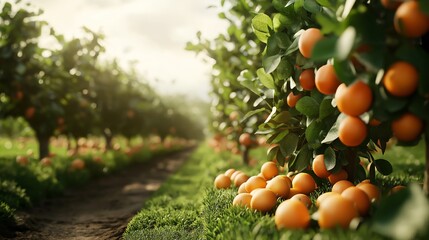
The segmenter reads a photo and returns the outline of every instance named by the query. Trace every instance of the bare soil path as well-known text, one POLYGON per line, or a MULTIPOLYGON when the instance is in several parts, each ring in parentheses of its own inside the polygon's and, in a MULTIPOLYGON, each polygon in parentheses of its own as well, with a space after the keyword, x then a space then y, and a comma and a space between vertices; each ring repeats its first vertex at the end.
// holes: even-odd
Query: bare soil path
POLYGON ((148 198, 152 192, 156 191, 167 177, 178 169, 185 161, 193 150, 187 150, 182 152, 172 154, 156 158, 147 163, 136 165, 119 173, 98 179, 81 188, 67 191, 63 196, 47 200, 42 206, 36 207, 29 212, 26 223, 30 230, 22 232, 18 232, 14 239, 44 239, 48 240, 53 239, 74 239, 120 239, 129 221, 141 208, 144 200, 148 198))

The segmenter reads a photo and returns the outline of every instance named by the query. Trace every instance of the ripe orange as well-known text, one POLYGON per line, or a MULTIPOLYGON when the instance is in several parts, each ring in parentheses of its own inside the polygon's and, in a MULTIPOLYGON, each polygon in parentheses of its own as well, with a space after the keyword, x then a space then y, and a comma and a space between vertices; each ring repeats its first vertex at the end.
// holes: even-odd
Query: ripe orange
POLYGON ((253 141, 252 142, 251 135, 248 133, 244 133, 240 135, 239 140, 240 144, 244 146, 248 146, 252 145, 253 141))
POLYGON ((301 193, 301 192, 294 188, 290 188, 289 193, 287 197, 287 198, 291 198, 296 195, 300 193, 301 193))
POLYGON ((367 194, 361 189, 357 187, 353 186, 344 190, 341 194, 342 197, 350 200, 353 201, 358 211, 360 216, 364 216, 368 213, 370 206, 371 203, 369 198, 367 194))
POLYGON ((232 175, 236 170, 232 168, 230 169, 229 169, 225 171, 225 175, 229 177, 230 179, 232 175))
POLYGON ((341 142, 345 145, 350 147, 354 147, 358 146, 363 143, 367 136, 367 127, 365 123, 359 118, 357 117, 347 116, 340 122, 338 130, 338 135, 341 142))
POLYGON ((51 166, 52 163, 51 158, 47 157, 45 157, 40 160, 40 164, 43 166, 51 166))
POLYGON ((400 118, 394 120, 391 125, 393 134, 394 138, 395 137, 400 141, 412 141, 417 139, 420 135, 423 130, 423 121, 412 113, 406 113, 399 117, 400 118))
POLYGON ((229 119, 232 121, 234 121, 238 119, 239 115, 240 114, 236 111, 232 111, 229 115, 229 119))
POLYGON ((230 176, 232 182, 234 182, 237 175, 241 174, 239 173, 244 173, 242 171, 238 170, 231 174, 231 178, 230 176))
POLYGON ((319 68, 316 73, 315 78, 315 84, 318 91, 326 95, 336 94, 335 93, 338 87, 341 83, 338 78, 335 72, 333 65, 329 64, 326 64, 319 68))
POLYGON ((329 182, 332 184, 334 184, 339 181, 343 180, 347 180, 348 176, 348 173, 343 169, 341 169, 341 170, 335 173, 330 174, 328 177, 329 182))
POLYGON ((372 201, 377 201, 380 199, 381 195, 381 193, 379 189, 376 185, 369 183, 359 183, 359 184, 355 186, 359 188, 362 190, 366 193, 372 203, 372 201))
POLYGON ((332 196, 338 196, 341 194, 334 192, 326 192, 320 195, 319 196, 316 200, 316 207, 320 207, 320 206, 324 200, 332 196))
POLYGON ((32 119, 36 111, 35 107, 30 107, 26 109, 25 114, 25 118, 30 119, 32 119))
POLYGON ((234 181, 234 185, 237 187, 239 187, 249 179, 249 177, 244 173, 240 173, 235 177, 234 181))
POLYGON ((379 126, 381 123, 381 121, 377 119, 373 118, 369 121, 369 125, 372 126, 379 126))
POLYGON ((306 69, 302 71, 299 77, 299 81, 301 86, 304 90, 310 91, 314 89, 315 85, 315 73, 313 68, 309 68, 311 69, 306 69))
POLYGON ((429 17, 422 12, 420 8, 419 2, 414 0, 410 0, 405 2, 398 7, 395 13, 394 20, 394 26, 396 31, 402 35, 408 37, 412 38, 416 38, 421 36, 428 31, 429 26, 428 21, 429 17))
POLYGON ((258 176, 252 176, 247 180, 245 184, 245 188, 247 192, 251 192, 255 189, 260 188, 265 188, 265 187, 267 184, 267 182, 262 178, 258 176))
POLYGON ((253 196, 249 193, 239 193, 233 200, 233 205, 236 206, 244 206, 250 208, 250 204, 252 197, 253 196))
POLYGON ((324 229, 331 228, 338 226, 344 228, 348 228, 351 221, 355 218, 359 216, 356 208, 353 202, 348 199, 344 198, 340 195, 338 196, 334 196, 326 198, 321 204, 319 210, 319 217, 318 221, 320 228, 324 229))
MULTIPOLYGON (((358 80, 353 83, 344 89, 341 89, 340 93, 335 95, 336 99, 336 103, 339 111, 350 116, 355 116, 355 117, 359 116, 369 110, 373 99, 373 95, 371 89, 367 84, 360 80, 358 80)), ((338 93, 340 86, 337 90, 338 93)))
POLYGON ((266 212, 269 211, 276 205, 277 199, 276 195, 270 190, 266 189, 257 189, 252 195, 251 204, 251 208, 262 212, 266 212))
POLYGON ((303 96, 300 94, 295 95, 293 92, 290 92, 289 95, 288 95, 286 100, 289 107, 291 107, 291 108, 296 106, 297 101, 303 96))
POLYGON ((248 193, 246 190, 246 186, 245 188, 246 184, 241 184, 238 190, 238 193, 248 193))
POLYGON ((393 194, 403 190, 407 188, 406 187, 402 185, 397 185, 393 187, 392 188, 389 192, 389 194, 393 194))
POLYGON ((316 28, 310 28, 306 30, 301 34, 301 35, 298 42, 298 47, 300 52, 304 57, 309 58, 310 58, 314 47, 317 42, 323 38, 323 36, 320 30, 316 28))
POLYGON ((16 161, 19 165, 24 166, 28 164, 29 162, 27 157, 23 156, 17 156, 16 159, 16 161))
POLYGON ((297 200, 301 202, 308 208, 310 208, 312 204, 311 200, 309 196, 301 193, 297 194, 290 198, 291 199, 297 200))
POLYGON ((226 189, 230 187, 231 183, 231 179, 227 176, 224 174, 220 174, 215 178, 214 185, 217 189, 226 189))
POLYGON ((383 6, 387 9, 395 10, 401 5, 402 1, 403 0, 382 0, 380 1, 383 6))
POLYGON ((310 174, 306 173, 298 173, 294 178, 292 182, 293 189, 297 190, 300 193, 309 194, 315 190, 316 188, 316 183, 312 176, 310 174))
POLYGON ((280 204, 276 210, 275 215, 275 224, 278 229, 286 228, 293 229, 304 229, 308 227, 310 223, 310 214, 308 210, 302 202, 292 199, 284 201, 280 204))
POLYGON ((333 185, 332 190, 332 192, 336 192, 340 194, 345 190, 350 187, 351 187, 355 185, 351 182, 347 180, 341 180, 337 182, 333 185))
POLYGON ((331 173, 328 171, 327 171, 324 160, 324 156, 322 153, 321 155, 317 155, 314 159, 312 163, 312 168, 315 175, 321 178, 327 178, 331 173))
POLYGON ((261 167, 261 172, 265 179, 268 180, 269 180, 278 175, 278 169, 276 163, 275 163, 271 161, 269 162, 265 162, 261 167))
POLYGON ((405 97, 410 95, 418 88, 419 75, 417 70, 414 66, 407 62, 403 61, 398 61, 389 67, 383 78, 383 84, 385 88, 391 95, 399 97, 405 97))
POLYGON ((277 176, 267 182, 266 189, 268 189, 275 193, 278 197, 287 198, 289 194, 290 190, 290 182, 289 178, 280 176, 277 176))
POLYGON ((73 160, 71 164, 71 168, 74 170, 81 170, 85 168, 85 162, 83 160, 79 159, 74 159, 76 160, 73 160))

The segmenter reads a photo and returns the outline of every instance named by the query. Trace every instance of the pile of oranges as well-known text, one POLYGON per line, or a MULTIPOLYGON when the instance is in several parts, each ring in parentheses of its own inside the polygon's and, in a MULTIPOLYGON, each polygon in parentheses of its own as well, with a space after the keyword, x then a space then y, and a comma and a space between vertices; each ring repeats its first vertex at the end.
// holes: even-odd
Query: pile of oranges
MULTIPOLYGON (((331 182, 332 188, 331 192, 326 192, 318 196, 317 200, 313 203, 309 197, 317 188, 316 182, 312 175, 303 172, 295 175, 290 174, 284 175, 279 175, 279 170, 275 162, 267 162, 262 165, 259 175, 249 176, 239 170, 229 169, 224 173, 220 174, 215 178, 214 185, 216 189, 227 189, 232 185, 238 188, 238 193, 234 199, 232 204, 235 206, 242 206, 257 211, 265 213, 275 210, 274 219, 278 229, 286 228, 289 229, 304 229, 309 227, 312 217, 310 213, 314 210, 313 218, 317 219, 318 225, 322 228, 327 229, 339 226, 348 229, 352 222, 368 215, 372 203, 378 201, 381 196, 380 188, 366 180, 356 185, 347 180, 347 175, 343 173, 339 173, 332 174, 327 171, 323 163, 323 155, 318 155, 314 160, 312 165, 316 176, 323 179, 327 179, 331 182)), ((396 186, 391 192, 399 190, 404 186, 396 186)))

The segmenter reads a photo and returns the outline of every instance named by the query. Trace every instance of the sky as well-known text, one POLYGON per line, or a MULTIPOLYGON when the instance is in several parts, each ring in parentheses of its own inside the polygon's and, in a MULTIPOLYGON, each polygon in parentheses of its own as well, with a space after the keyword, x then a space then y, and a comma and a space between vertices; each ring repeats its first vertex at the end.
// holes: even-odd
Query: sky
POLYGON ((203 62, 201 57, 196 57, 195 53, 184 50, 186 42, 196 40, 196 31, 201 31, 204 37, 211 39, 226 29, 226 23, 217 18, 218 8, 207 8, 211 5, 218 4, 218 0, 97 0, 31 0, 32 5, 44 10, 42 17, 59 33, 63 34, 67 37, 78 36, 83 26, 89 27, 93 31, 100 32, 105 35, 104 45, 109 56, 117 58, 121 63, 126 64, 131 61, 137 61, 137 69, 160 94, 183 93, 188 94, 193 97, 209 100, 208 94, 210 90, 209 77, 211 66, 203 62))

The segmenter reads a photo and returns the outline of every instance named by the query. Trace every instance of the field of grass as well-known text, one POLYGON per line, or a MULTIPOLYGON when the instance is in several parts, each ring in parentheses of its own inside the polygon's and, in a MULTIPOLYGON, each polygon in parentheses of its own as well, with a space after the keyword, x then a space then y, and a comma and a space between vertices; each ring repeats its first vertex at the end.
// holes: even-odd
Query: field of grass
MULTIPOLYGON (((240 157, 226 152, 216 153, 204 144, 193 155, 182 169, 170 178, 150 200, 146 202, 141 212, 137 214, 129 224, 123 238, 128 239, 278 239, 389 239, 372 230, 372 218, 378 207, 374 205, 370 212, 370 217, 366 217, 355 230, 334 229, 330 230, 320 230, 317 225, 317 221, 312 220, 310 228, 304 231, 280 230, 276 229, 273 216, 275 211, 264 214, 244 208, 232 206, 232 201, 237 193, 237 189, 218 190, 213 187, 213 181, 216 176, 229 168, 240 169, 250 176, 258 173, 261 165, 265 162, 265 149, 254 150, 251 154, 253 158, 258 159, 256 166, 250 167, 241 165, 240 157)), ((385 156, 379 155, 375 157, 387 159, 393 164, 394 172, 391 176, 385 177, 377 175, 378 184, 387 192, 390 187, 397 184, 406 184, 410 182, 421 182, 423 178, 424 160, 424 153, 423 144, 412 148, 392 147, 385 156)), ((311 196, 313 203, 321 191, 315 191, 311 196)), ((313 206, 310 211, 313 212, 317 209, 313 206)))

